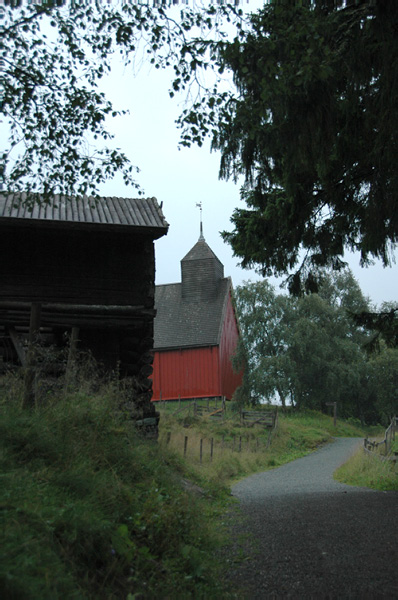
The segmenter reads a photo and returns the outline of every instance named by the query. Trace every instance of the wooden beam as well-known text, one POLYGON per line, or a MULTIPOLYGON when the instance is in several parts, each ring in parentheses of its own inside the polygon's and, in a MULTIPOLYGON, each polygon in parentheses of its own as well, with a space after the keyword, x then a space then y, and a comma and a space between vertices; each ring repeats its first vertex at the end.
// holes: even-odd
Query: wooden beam
MULTIPOLYGON (((155 317, 156 311, 152 308, 146 308, 142 305, 137 306, 127 305, 101 305, 95 304, 91 305, 55 303, 42 303, 41 308, 41 322, 43 326, 70 328, 74 326, 93 328, 107 328, 140 327, 143 321, 150 321, 155 317)), ((0 322, 7 326, 28 326, 31 305, 26 302, 0 301, 0 322)))
MULTIPOLYGON (((95 304, 57 303, 54 302, 50 303, 41 303, 42 311, 44 312, 79 313, 87 314, 96 313, 115 314, 126 315, 145 312, 154 312, 153 309, 149 308, 142 304, 140 305, 121 305, 95 304)), ((22 301, 8 301, 0 301, 0 309, 10 310, 30 310, 30 303, 22 301)))
POLYGON ((8 332, 22 366, 25 367, 26 365, 26 353, 24 348, 19 339, 18 335, 14 326, 9 326, 8 328, 8 332))

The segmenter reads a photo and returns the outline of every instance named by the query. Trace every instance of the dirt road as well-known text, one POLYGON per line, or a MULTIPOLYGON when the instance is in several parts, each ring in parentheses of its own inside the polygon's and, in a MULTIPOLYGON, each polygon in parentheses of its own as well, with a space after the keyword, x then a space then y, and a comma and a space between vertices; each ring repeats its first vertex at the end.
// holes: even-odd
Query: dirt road
POLYGON ((250 476, 233 486, 232 493, 239 501, 243 519, 230 519, 235 538, 235 556, 231 556, 231 567, 229 575, 236 598, 245 599, 291 598, 304 599, 372 599, 381 598, 398 599, 398 492, 379 492, 344 485, 334 481, 332 476, 335 469, 349 458, 360 442, 349 438, 340 438, 315 453, 274 470, 250 476))

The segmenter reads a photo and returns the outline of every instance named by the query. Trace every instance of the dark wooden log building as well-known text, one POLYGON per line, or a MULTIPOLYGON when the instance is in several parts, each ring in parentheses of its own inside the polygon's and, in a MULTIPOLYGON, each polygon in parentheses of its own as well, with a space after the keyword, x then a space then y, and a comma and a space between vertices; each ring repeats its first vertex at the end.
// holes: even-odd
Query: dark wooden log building
POLYGON ((168 226, 156 199, 104 198, 97 200, 90 198, 77 199, 54 196, 53 202, 28 208, 26 195, 1 193, 0 201, 0 362, 24 361, 22 342, 28 331, 32 304, 40 307, 40 331, 42 335, 51 335, 59 344, 67 331, 78 331, 79 346, 90 350, 96 359, 109 370, 119 365, 122 375, 140 380, 140 404, 142 415, 152 414, 151 395, 151 351, 153 343, 154 296, 155 290, 154 279, 155 273, 154 240, 166 234, 168 226))

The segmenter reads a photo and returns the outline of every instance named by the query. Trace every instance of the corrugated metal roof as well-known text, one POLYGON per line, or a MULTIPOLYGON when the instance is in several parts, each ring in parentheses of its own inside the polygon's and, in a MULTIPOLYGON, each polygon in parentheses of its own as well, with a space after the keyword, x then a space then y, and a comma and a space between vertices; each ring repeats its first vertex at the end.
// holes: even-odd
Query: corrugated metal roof
POLYGON ((155 295, 155 308, 157 312, 154 325, 154 350, 218 345, 220 339, 223 319, 228 297, 232 284, 230 277, 219 280, 216 294, 213 300, 198 302, 186 302, 182 297, 182 283, 156 286, 155 295))
POLYGON ((51 202, 39 203, 40 196, 36 194, 38 200, 31 206, 31 197, 26 194, 14 194, 1 193, 0 198, 0 223, 5 220, 12 219, 19 222, 26 221, 44 224, 73 224, 77 226, 121 227, 148 228, 154 230, 159 230, 157 237, 166 233, 168 228, 168 224, 156 199, 157 198, 132 198, 104 197, 97 199, 93 197, 78 198, 55 195, 51 202))

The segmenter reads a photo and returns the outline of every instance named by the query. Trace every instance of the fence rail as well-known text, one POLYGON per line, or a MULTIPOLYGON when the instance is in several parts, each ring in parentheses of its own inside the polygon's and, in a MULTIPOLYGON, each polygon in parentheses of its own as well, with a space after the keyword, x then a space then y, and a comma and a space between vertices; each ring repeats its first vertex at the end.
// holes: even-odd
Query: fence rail
POLYGON ((391 456, 391 450, 393 442, 395 439, 395 434, 398 429, 398 417, 394 416, 385 432, 384 439, 378 442, 369 440, 366 437, 364 440, 364 450, 369 453, 371 453, 389 460, 397 460, 397 456, 391 456), (384 451, 382 454, 382 449, 384 451))
POLYGON ((252 427, 256 424, 261 424, 269 428, 274 429, 277 419, 277 410, 273 411, 266 411, 268 412, 260 411, 241 411, 241 423, 245 426, 252 427))
MULTIPOLYGON (((268 429, 272 430, 277 427, 278 417, 278 409, 265 411, 263 410, 242 410, 239 412, 232 412, 228 411, 230 417, 227 417, 227 403, 225 397, 218 399, 203 401, 192 400, 187 402, 182 402, 178 399, 177 409, 170 413, 174 416, 185 411, 189 416, 202 417, 208 417, 212 420, 217 421, 224 421, 231 418, 239 419, 242 426, 247 427, 252 427, 258 424, 263 426, 268 429)), ((165 408, 168 402, 160 401, 159 408, 165 408)))

